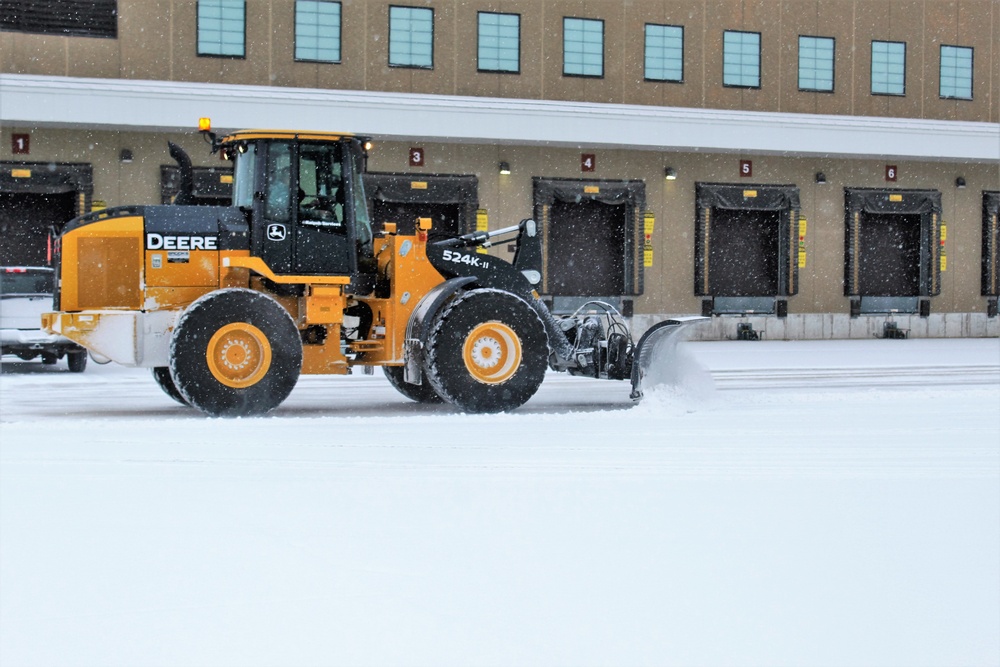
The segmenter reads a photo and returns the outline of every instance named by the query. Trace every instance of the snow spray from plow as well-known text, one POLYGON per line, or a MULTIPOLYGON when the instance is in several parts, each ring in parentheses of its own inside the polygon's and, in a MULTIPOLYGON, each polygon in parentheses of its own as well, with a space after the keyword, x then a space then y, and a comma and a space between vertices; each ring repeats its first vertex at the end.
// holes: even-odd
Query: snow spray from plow
POLYGON ((643 396, 643 389, 659 385, 679 386, 689 371, 681 361, 677 348, 678 344, 684 340, 688 325, 706 322, 709 318, 697 316, 673 318, 657 323, 645 332, 636 346, 633 359, 631 379, 632 389, 630 396, 634 401, 639 401, 643 396))

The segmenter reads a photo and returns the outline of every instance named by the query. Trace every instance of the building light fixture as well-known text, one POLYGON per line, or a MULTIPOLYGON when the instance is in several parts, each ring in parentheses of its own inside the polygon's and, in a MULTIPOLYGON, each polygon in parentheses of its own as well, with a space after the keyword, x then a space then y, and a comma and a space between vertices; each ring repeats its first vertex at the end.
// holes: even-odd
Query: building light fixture
POLYGON ((956 178, 955 184, 956 188, 961 189, 967 188, 966 187, 966 180, 962 177, 960 176, 956 178))
POLYGON ((511 171, 509 163, 505 161, 501 161, 499 164, 499 173, 503 175, 510 175, 511 171))
POLYGON ((128 164, 133 162, 133 154, 132 150, 127 148, 123 148, 120 152, 120 162, 128 164))
POLYGON ((823 172, 817 172, 815 175, 815 182, 818 184, 827 184, 827 178, 823 172))
POLYGON ((677 171, 672 167, 666 167, 664 172, 666 180, 677 180, 677 171))

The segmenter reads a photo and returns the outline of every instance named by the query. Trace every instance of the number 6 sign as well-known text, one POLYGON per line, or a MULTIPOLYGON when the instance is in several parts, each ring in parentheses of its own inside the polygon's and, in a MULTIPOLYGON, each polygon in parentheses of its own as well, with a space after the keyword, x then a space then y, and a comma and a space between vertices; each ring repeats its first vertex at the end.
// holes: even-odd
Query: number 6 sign
POLYGON ((897 181, 897 175, 898 173, 896 165, 886 165, 885 172, 885 180, 888 182, 893 182, 897 181))

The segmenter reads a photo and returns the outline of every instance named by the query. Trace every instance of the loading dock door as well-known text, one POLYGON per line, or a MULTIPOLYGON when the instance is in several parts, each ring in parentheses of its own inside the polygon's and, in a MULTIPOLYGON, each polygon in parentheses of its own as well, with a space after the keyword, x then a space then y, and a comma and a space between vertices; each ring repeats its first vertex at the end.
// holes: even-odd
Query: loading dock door
POLYGON ((373 199, 372 204, 372 221, 376 229, 381 229, 384 222, 396 222, 398 234, 415 234, 415 220, 420 217, 432 218, 432 232, 436 236, 458 236, 462 227, 462 211, 465 204, 453 203, 396 202, 373 199))
POLYGON ((546 293, 559 296, 579 295, 584 296, 615 295, 625 294, 625 273, 626 211, 624 206, 615 206, 593 201, 574 203, 556 201, 549 210, 549 228, 548 241, 558 259, 549 264, 546 293))
POLYGON ((377 234, 385 222, 396 222, 398 234, 415 234, 417 218, 432 217, 431 237, 462 235, 474 230, 476 213, 478 206, 478 178, 473 175, 451 175, 371 172, 364 175, 365 190, 368 198, 373 227, 377 234))
MULTIPOLYGON (((929 302, 920 298, 940 294, 940 255, 941 197, 939 191, 857 188, 845 188, 845 295, 852 298, 852 313, 917 312, 922 300, 928 308, 929 302)), ((919 312, 925 314, 930 311, 925 308, 919 312)))
POLYGON ((798 224, 800 208, 798 189, 793 185, 758 185, 696 183, 695 295, 712 297, 713 312, 773 312, 777 297, 796 295, 798 287, 798 224))
POLYGON ((48 248, 50 228, 56 224, 61 224, 76 216, 77 197, 75 192, 51 194, 2 192, 0 196, 0 266, 49 266, 48 248))
POLYGON ((982 220, 982 266, 981 295, 996 297, 1000 294, 1000 223, 997 218, 1000 213, 1000 192, 992 192, 988 191, 983 193, 982 220))
POLYGON ((46 266, 49 262, 49 236, 51 228, 58 228, 74 217, 88 211, 93 188, 91 165, 9 162, 0 162, 0 265, 46 266))
POLYGON ((642 218, 645 212, 645 186, 643 181, 610 181, 536 178, 534 178, 534 219, 539 222, 543 240, 543 294, 559 297, 616 297, 640 295, 643 288, 642 264, 638 255, 641 249, 642 218))
POLYGON ((781 216, 778 211, 752 210, 731 210, 721 209, 716 212, 712 231, 715 238, 710 254, 710 266, 714 267, 709 280, 709 289, 712 294, 732 296, 773 296, 779 293, 778 233, 781 216))
POLYGON ((918 215, 902 215, 868 214, 865 218, 865 235, 864 250, 861 254, 859 276, 864 296, 918 296, 920 292, 920 220, 918 215))

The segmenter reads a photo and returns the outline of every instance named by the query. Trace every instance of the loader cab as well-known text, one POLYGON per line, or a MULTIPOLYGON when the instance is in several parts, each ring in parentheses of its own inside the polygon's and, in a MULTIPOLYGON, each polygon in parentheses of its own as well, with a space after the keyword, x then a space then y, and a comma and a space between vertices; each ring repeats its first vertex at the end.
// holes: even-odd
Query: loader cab
POLYGON ((283 133, 267 134, 246 132, 223 139, 223 150, 235 161, 233 203, 250 216, 251 255, 261 257, 276 274, 351 276, 351 292, 370 293, 374 277, 370 271, 373 239, 361 174, 364 169, 364 156, 361 142, 353 137, 283 133))

